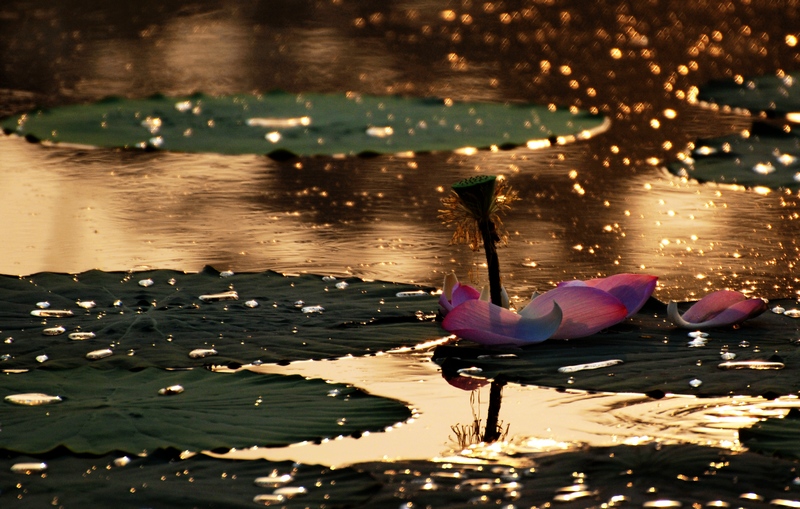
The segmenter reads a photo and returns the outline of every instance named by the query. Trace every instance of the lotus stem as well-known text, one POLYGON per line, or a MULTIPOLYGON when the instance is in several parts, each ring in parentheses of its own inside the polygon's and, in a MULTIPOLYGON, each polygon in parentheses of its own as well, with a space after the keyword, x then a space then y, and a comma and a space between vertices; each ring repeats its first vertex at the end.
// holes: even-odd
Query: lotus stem
POLYGON ((456 223, 456 229, 451 243, 467 243, 475 252, 483 245, 487 262, 491 303, 502 307, 503 303, 497 243, 508 239, 499 216, 509 209, 509 204, 517 198, 516 193, 509 188, 502 177, 490 176, 478 176, 465 179, 452 185, 452 194, 442 200, 444 206, 440 216, 446 223, 456 223))
POLYGON ((488 275, 490 290, 490 299, 493 304, 502 307, 503 303, 499 259, 497 252, 496 243, 499 239, 496 232, 496 227, 490 219, 481 223, 480 227, 487 264, 488 275))

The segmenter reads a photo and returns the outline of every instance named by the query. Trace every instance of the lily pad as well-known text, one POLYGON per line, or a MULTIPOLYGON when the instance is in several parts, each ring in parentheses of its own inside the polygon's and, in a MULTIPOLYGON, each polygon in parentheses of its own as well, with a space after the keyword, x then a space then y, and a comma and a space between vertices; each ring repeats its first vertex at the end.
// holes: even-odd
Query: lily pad
MULTIPOLYGON (((704 102, 744 109, 748 110, 753 113, 765 113, 769 117, 793 119, 791 114, 800 115, 800 73, 791 73, 780 76, 765 76, 736 81, 732 80, 723 80, 713 81, 700 88, 697 99, 704 102)), ((799 116, 795 121, 800 120, 799 116)))
POLYGON ((660 508, 781 506, 796 507, 800 502, 800 489, 793 481, 796 477, 796 464, 791 461, 769 458, 753 453, 736 454, 726 450, 694 445, 670 445, 654 444, 643 446, 625 446, 590 448, 568 452, 541 454, 518 452, 513 458, 525 468, 502 465, 459 465, 455 463, 412 462, 359 464, 354 467, 370 472, 385 486, 362 508, 397 507, 397 498, 413 503, 414 507, 460 508, 475 505, 493 506, 582 508, 589 507, 643 507, 660 508))
POLYGON ((742 133, 711 139, 698 140, 691 151, 682 159, 668 165, 669 171, 679 176, 692 178, 702 182, 714 182, 722 184, 734 184, 749 187, 766 187, 774 189, 783 188, 794 190, 800 189, 800 134, 796 125, 780 127, 764 123, 754 123, 751 129, 742 133))
POLYGON ((110 370, 82 367, 69 370, 36 370, 21 374, 4 375, 1 383, 0 448, 32 454, 47 452, 61 446, 77 453, 105 454, 117 450, 135 454, 170 447, 191 451, 259 446, 281 446, 299 442, 380 430, 411 417, 411 411, 400 402, 370 395, 349 386, 296 376, 264 375, 246 371, 229 374, 213 373, 207 370, 167 371, 151 368, 136 371, 110 370), (15 404, 10 401, 16 395, 33 393, 60 397, 61 401, 38 405, 15 404))
POLYGON ((794 407, 784 418, 769 418, 757 423, 750 427, 739 430, 739 440, 750 450, 771 455, 794 459, 800 459, 800 409, 794 407))
POLYGON ((348 468, 331 469, 324 467, 258 460, 242 461, 215 459, 202 455, 185 458, 178 452, 161 450, 145 457, 127 456, 123 453, 96 457, 83 457, 61 453, 44 456, 26 456, 9 453, 0 455, 0 503, 5 507, 50 507, 55 500, 58 507, 108 507, 139 509, 145 507, 193 508, 198 507, 250 508, 270 502, 287 508, 324 507, 357 507, 366 502, 381 487, 371 475, 348 468), (25 465, 47 467, 44 471, 14 472, 25 465))
POLYGON ((175 271, 117 272, 90 271, 75 275, 43 273, 21 278, 0 276, 0 369, 65 368, 90 364, 111 367, 181 367, 231 363, 274 362, 359 355, 420 343, 442 333, 433 320, 437 305, 430 288, 383 282, 369 282, 355 278, 339 279, 309 275, 287 276, 272 272, 235 274, 230 275, 208 268, 202 272, 189 274, 175 271), (87 359, 88 353, 109 350, 113 355, 94 360, 87 359), (66 310, 71 316, 58 316, 66 310))
POLYGON ((699 396, 762 395, 771 398, 800 391, 800 349, 797 332, 800 303, 795 300, 779 300, 770 302, 770 308, 783 307, 787 314, 769 311, 737 327, 713 329, 700 341, 694 341, 687 330, 675 328, 667 318, 666 306, 652 298, 641 311, 623 323, 586 338, 571 340, 550 340, 529 347, 506 350, 479 348, 468 342, 437 347, 434 358, 447 378, 468 375, 550 387, 597 391, 646 393, 654 397, 663 397, 665 393, 690 394, 699 396))
POLYGON ((2 124, 4 131, 24 136, 30 140, 114 148, 160 149, 183 152, 213 152, 225 154, 272 154, 276 158, 296 156, 374 154, 452 150, 464 147, 515 146, 542 140, 565 142, 606 130, 608 122, 603 116, 527 104, 458 103, 454 101, 386 96, 298 94, 275 92, 263 95, 166 97, 158 96, 145 99, 112 98, 93 104, 67 106, 32 112, 5 120, 2 124))

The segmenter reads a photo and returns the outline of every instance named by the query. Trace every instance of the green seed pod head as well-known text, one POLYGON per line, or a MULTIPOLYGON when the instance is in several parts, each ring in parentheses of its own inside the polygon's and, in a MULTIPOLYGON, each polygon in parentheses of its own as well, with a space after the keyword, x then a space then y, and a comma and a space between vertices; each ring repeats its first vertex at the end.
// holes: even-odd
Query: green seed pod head
POLYGON ((462 204, 473 217, 476 221, 480 222, 488 220, 494 211, 496 198, 495 193, 495 189, 497 177, 492 175, 483 175, 466 178, 452 185, 452 188, 459 197, 462 204))

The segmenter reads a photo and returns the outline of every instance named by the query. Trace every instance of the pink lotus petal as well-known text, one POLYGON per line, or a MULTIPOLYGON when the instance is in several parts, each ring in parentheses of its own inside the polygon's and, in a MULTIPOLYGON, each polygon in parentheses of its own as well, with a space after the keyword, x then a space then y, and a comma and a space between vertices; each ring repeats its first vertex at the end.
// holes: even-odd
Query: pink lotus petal
POLYGON ((441 294, 438 303, 440 307, 443 314, 449 313, 449 311, 451 311, 453 307, 449 300, 446 298, 444 294, 441 294))
POLYGON ((767 303, 761 299, 749 299, 739 292, 722 290, 708 295, 693 305, 684 315, 680 316, 675 302, 670 302, 668 306, 668 314, 671 320, 677 325, 686 328, 700 329, 733 325, 741 323, 746 320, 759 315, 767 310, 767 303), (720 309, 724 303, 728 303, 727 307, 720 309), (699 306, 699 311, 692 313, 699 306))
POLYGON ((541 342, 549 338, 558 329, 561 322, 561 311, 557 305, 550 304, 548 311, 541 313, 535 317, 525 317, 485 301, 477 300, 468 300, 450 311, 442 322, 442 327, 449 332, 466 339, 485 345, 504 345, 508 344, 522 346, 541 342))
POLYGON ((708 327, 717 327, 738 324, 743 322, 748 319, 759 315, 767 309, 766 303, 760 299, 749 299, 747 300, 738 302, 699 326, 703 328, 708 327))
POLYGON ((628 313, 627 309, 621 301, 606 291, 596 288, 580 285, 562 285, 537 297, 520 312, 524 315, 538 316, 554 302, 561 308, 563 316, 561 324, 557 331, 551 336, 555 339, 568 339, 588 336, 617 323, 625 319, 628 313))
POLYGON ((453 286, 449 288, 451 295, 449 300, 445 290, 439 297, 439 306, 446 312, 450 312, 455 307, 468 300, 477 299, 480 297, 480 292, 476 289, 468 285, 462 285, 456 281, 453 286))
POLYGON ((469 300, 479 299, 481 294, 478 290, 468 285, 463 285, 459 284, 454 288, 452 302, 453 307, 457 306, 469 300))
POLYGON ((570 280, 568 281, 563 281, 559 283, 558 283, 557 287, 574 286, 588 286, 587 282, 582 280, 570 280))
POLYGON ((705 296, 689 308, 683 315, 683 319, 689 322, 704 322, 712 318, 733 305, 748 298, 739 291, 721 290, 709 294, 705 296))
POLYGON ((638 312, 643 306, 651 295, 655 288, 658 279, 656 276, 636 274, 617 274, 604 278, 599 278, 585 281, 586 285, 606 291, 621 301, 626 307, 628 311, 627 316, 629 317, 638 312))

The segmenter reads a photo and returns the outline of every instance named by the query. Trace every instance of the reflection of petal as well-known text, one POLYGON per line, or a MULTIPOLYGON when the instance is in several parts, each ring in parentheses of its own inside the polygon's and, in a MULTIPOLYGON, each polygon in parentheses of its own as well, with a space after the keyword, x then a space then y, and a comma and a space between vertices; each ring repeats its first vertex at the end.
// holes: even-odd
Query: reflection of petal
POLYGON ((536 315, 540 314, 542 309, 547 309, 551 302, 557 302, 562 311, 563 318, 560 326, 552 337, 556 339, 568 339, 588 336, 624 320, 628 314, 627 308, 621 301, 604 290, 581 285, 566 285, 555 288, 537 297, 519 313, 526 315, 531 314, 536 315))
POLYGON ((460 389, 467 391, 471 391, 476 390, 488 384, 490 382, 486 379, 467 376, 456 375, 458 376, 450 377, 444 376, 445 380, 451 385, 460 389))
POLYGON ((658 279, 656 276, 636 274, 617 274, 604 278, 600 278, 583 281, 572 281, 560 283, 558 287, 565 286, 587 286, 597 288, 606 291, 621 301, 628 311, 627 316, 630 317, 641 309, 654 290, 658 279))
POLYGON ((759 315, 767 309, 766 303, 761 299, 749 299, 739 292, 723 290, 708 295, 696 303, 681 316, 678 311, 677 303, 671 301, 668 306, 668 316, 675 325, 686 328, 699 329, 732 325, 741 323, 746 320, 759 315))
MULTIPOLYGON (((463 338, 485 345, 500 345, 511 344, 520 346, 542 342, 550 337, 560 326, 562 315, 559 305, 551 304, 546 311, 526 316, 520 315, 485 301, 477 300, 468 300, 449 312, 441 324, 444 329, 463 338)), ((544 305, 538 309, 545 310, 544 305)))

